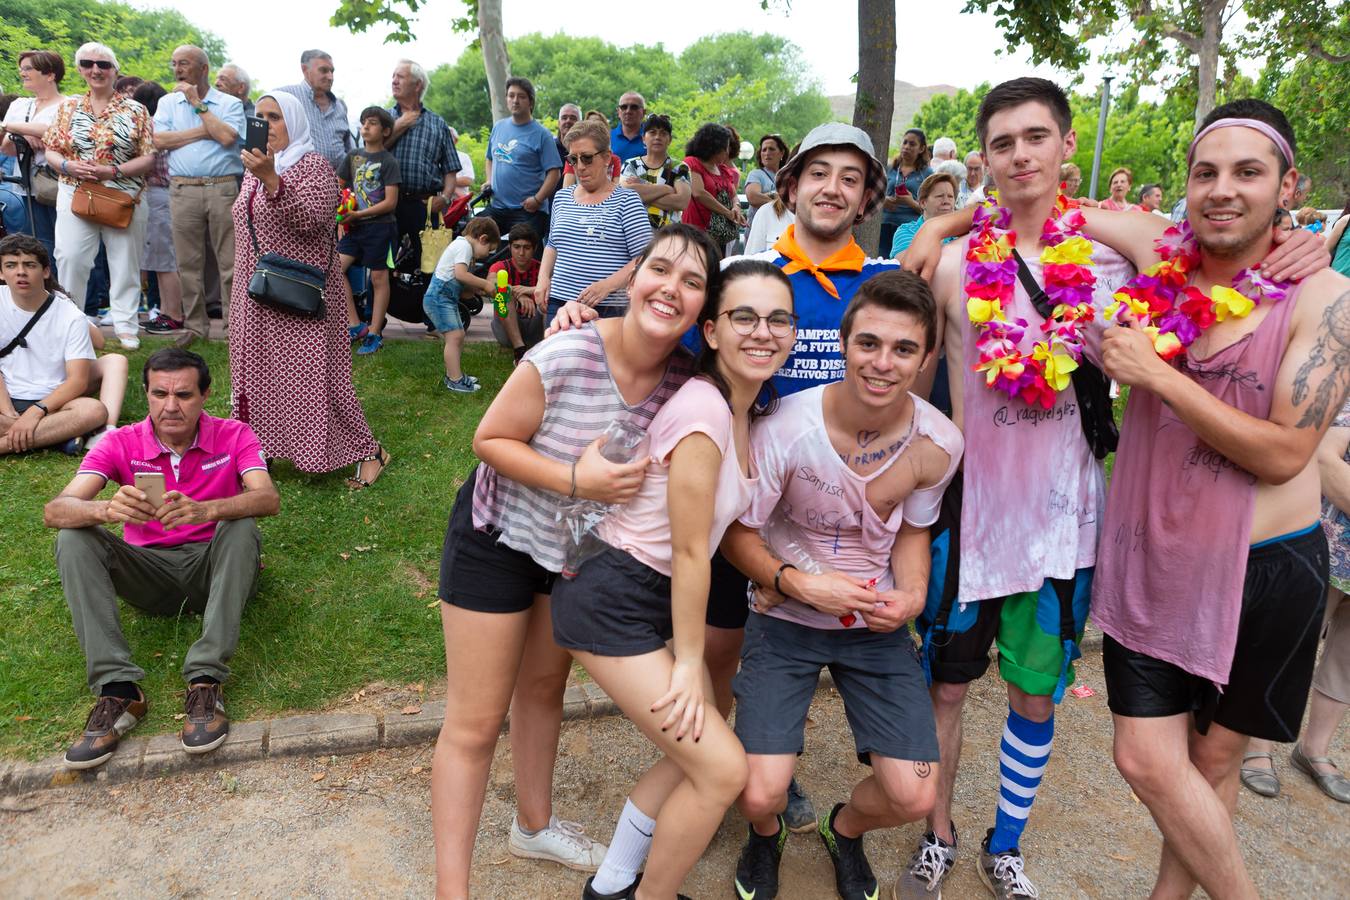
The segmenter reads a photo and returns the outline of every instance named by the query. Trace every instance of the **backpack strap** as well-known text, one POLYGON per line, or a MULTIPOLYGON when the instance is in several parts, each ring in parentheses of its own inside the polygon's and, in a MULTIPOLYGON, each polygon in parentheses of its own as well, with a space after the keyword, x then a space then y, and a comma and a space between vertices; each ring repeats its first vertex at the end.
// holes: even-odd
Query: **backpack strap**
POLYGON ((0 358, 6 357, 19 347, 28 348, 26 338, 27 336, 51 306, 55 298, 55 293, 49 291, 46 299, 42 305, 17 334, 0 352, 0 358))

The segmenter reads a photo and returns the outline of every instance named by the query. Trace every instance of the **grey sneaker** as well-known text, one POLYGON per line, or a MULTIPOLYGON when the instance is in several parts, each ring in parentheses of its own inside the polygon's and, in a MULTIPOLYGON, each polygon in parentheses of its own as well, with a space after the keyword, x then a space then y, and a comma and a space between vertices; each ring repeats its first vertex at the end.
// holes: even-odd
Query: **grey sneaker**
POLYGON ((448 391, 459 393, 474 393, 482 388, 476 381, 472 381, 464 376, 457 380, 451 379, 447 376, 443 376, 443 385, 448 391))
POLYGON ((1039 898, 1038 890, 1024 873, 1024 860, 1018 849, 992 855, 988 850, 989 842, 993 832, 991 827, 981 844, 979 873, 982 880, 997 900, 1015 900, 1015 898, 1039 898))
POLYGON ((788 803, 783 815, 789 831, 796 833, 809 833, 815 831, 817 827, 817 817, 813 804, 794 777, 791 781, 788 788, 788 803))
MULTIPOLYGON (((925 834, 919 847, 911 858, 907 871, 900 876, 893 889, 893 900, 941 900, 941 884, 953 867, 956 857, 957 847, 956 843, 949 844, 931 831, 925 834)), ((955 826, 953 826, 953 837, 957 837, 955 826)))

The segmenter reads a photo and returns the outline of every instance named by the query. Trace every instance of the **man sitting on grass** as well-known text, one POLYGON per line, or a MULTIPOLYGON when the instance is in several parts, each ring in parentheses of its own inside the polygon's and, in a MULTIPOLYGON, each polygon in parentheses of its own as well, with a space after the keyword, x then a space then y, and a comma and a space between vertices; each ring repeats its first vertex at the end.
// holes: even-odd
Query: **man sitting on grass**
POLYGON ((16 233, 0 241, 0 330, 0 455, 58 446, 73 454, 79 450, 79 437, 105 425, 109 412, 100 401, 87 396, 95 357, 88 325, 81 311, 60 292, 52 276, 47 249, 32 237, 16 233))
POLYGON ((202 637, 187 652, 182 671, 188 685, 182 745, 188 753, 206 753, 223 743, 229 731, 220 689, 237 643, 242 609, 257 587, 261 540, 254 518, 278 513, 280 497, 270 478, 259 441, 247 424, 204 414, 211 379, 206 362, 197 354, 170 347, 148 357, 142 374, 150 414, 146 420, 110 432, 84 459, 75 477, 44 509, 44 525, 57 529, 56 560, 77 636, 86 657, 88 685, 99 697, 78 740, 67 751, 64 762, 72 768, 92 768, 110 759, 122 736, 146 714, 147 702, 137 683, 146 673, 134 664, 119 622, 117 597, 151 614, 177 615, 184 609, 204 614, 202 637), (109 500, 95 499, 109 480, 121 485, 109 500), (123 537, 98 526, 122 522, 123 537))

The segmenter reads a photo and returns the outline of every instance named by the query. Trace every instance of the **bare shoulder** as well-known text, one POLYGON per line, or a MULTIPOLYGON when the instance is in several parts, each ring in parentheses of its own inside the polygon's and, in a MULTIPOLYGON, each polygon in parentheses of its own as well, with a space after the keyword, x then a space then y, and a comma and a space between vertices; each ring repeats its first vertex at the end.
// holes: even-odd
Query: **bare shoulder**
POLYGON ((1326 268, 1305 280, 1294 315, 1294 323, 1286 364, 1298 363, 1291 385, 1290 399, 1298 415, 1297 428, 1324 429, 1340 408, 1350 387, 1350 279, 1326 268))
POLYGON ((961 264, 965 254, 965 240, 959 239, 944 245, 933 279, 932 288, 935 298, 939 305, 945 309, 959 300, 961 280, 961 264))

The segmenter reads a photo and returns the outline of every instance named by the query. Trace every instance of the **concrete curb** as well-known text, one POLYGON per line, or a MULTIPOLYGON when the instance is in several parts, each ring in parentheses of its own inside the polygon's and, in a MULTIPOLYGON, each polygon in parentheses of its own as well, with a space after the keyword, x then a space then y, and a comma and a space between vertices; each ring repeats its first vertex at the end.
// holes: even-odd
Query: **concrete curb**
MULTIPOLYGON (((228 740, 213 752, 192 756, 183 750, 177 732, 124 740, 110 761, 94 770, 67 769, 60 754, 35 762, 0 759, 0 797, 77 784, 112 783, 198 771, 205 771, 272 758, 358 754, 384 748, 394 748, 434 742, 445 718, 445 701, 427 701, 415 713, 406 715, 394 710, 373 714, 308 714, 258 721, 232 722, 228 740)), ((563 720, 606 717, 620 714, 616 704, 592 681, 567 688, 564 697, 563 720)), ((1093 630, 1087 634, 1080 648, 1085 652, 1101 650, 1101 633, 1093 630)), ((834 686, 829 670, 822 671, 818 690, 834 686)), ((509 716, 502 729, 509 730, 509 716)))

